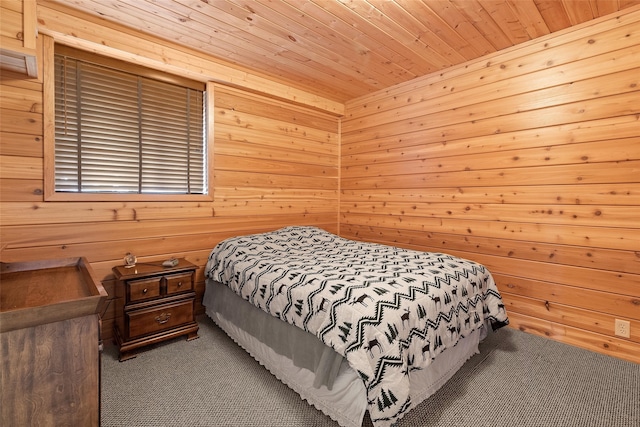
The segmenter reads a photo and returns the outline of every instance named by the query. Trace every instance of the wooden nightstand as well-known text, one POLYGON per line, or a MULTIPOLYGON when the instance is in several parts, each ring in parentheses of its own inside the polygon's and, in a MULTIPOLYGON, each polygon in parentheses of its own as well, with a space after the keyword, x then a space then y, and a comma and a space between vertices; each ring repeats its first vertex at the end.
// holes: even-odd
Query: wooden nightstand
POLYGON ((179 258, 179 263, 174 267, 163 267, 161 261, 150 263, 140 263, 130 268, 119 266, 112 268, 116 279, 116 322, 114 328, 114 339, 120 350, 119 360, 123 361, 135 357, 135 349, 183 335, 187 335, 187 340, 198 338, 197 332, 199 328, 194 316, 194 303, 195 299, 194 278, 197 266, 179 258))

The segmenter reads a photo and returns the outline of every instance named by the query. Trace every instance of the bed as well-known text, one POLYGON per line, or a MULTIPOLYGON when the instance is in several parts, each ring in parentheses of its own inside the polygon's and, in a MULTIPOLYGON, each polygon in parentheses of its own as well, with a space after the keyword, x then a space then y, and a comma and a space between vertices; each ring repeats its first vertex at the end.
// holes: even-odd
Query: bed
POLYGON ((490 273, 482 264, 442 253, 423 252, 341 238, 317 227, 293 226, 265 233, 229 238, 219 243, 211 252, 205 271, 207 282, 203 302, 207 313, 227 334, 284 383, 343 427, 361 426, 367 410, 375 427, 390 426, 443 385, 478 349, 478 343, 488 332, 508 324, 508 318, 500 295, 490 273))

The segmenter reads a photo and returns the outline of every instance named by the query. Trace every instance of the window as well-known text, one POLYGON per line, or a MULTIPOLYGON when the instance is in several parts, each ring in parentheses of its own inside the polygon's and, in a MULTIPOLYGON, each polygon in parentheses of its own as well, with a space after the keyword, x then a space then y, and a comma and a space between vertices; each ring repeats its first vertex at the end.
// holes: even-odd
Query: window
POLYGON ((161 194, 166 195, 207 194, 206 112, 204 84, 169 75, 64 47, 56 47, 55 60, 55 193, 161 194))

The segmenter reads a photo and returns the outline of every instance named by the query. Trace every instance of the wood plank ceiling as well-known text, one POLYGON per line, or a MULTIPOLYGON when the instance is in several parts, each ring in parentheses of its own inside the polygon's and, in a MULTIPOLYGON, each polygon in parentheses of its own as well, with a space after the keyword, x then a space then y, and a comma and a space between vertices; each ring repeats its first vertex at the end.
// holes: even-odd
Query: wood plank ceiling
POLYGON ((257 71, 278 81, 336 101, 343 102, 513 46, 638 4, 640 0, 293 0, 53 0, 58 3, 206 53, 238 67, 257 71))

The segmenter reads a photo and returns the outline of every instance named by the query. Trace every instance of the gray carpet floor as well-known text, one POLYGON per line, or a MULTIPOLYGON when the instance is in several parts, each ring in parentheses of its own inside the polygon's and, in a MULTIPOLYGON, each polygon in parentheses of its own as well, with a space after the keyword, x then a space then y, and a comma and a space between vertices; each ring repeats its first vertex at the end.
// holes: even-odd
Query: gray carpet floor
MULTIPOLYGON (((640 365, 587 351, 508 328, 504 328, 489 336, 480 346, 481 352, 468 361, 459 372, 434 395, 414 409, 398 423, 398 427, 490 427, 544 427, 548 426, 583 427, 640 427, 640 365)), ((102 358, 101 397, 101 426, 206 427, 220 426, 291 427, 337 427, 337 423, 314 408, 274 377, 239 347, 206 316, 199 316, 200 338, 189 342, 183 339, 176 339, 142 350, 135 359, 118 363, 116 346, 106 345, 102 358)), ((371 426, 371 421, 365 418, 364 426, 371 426)))

